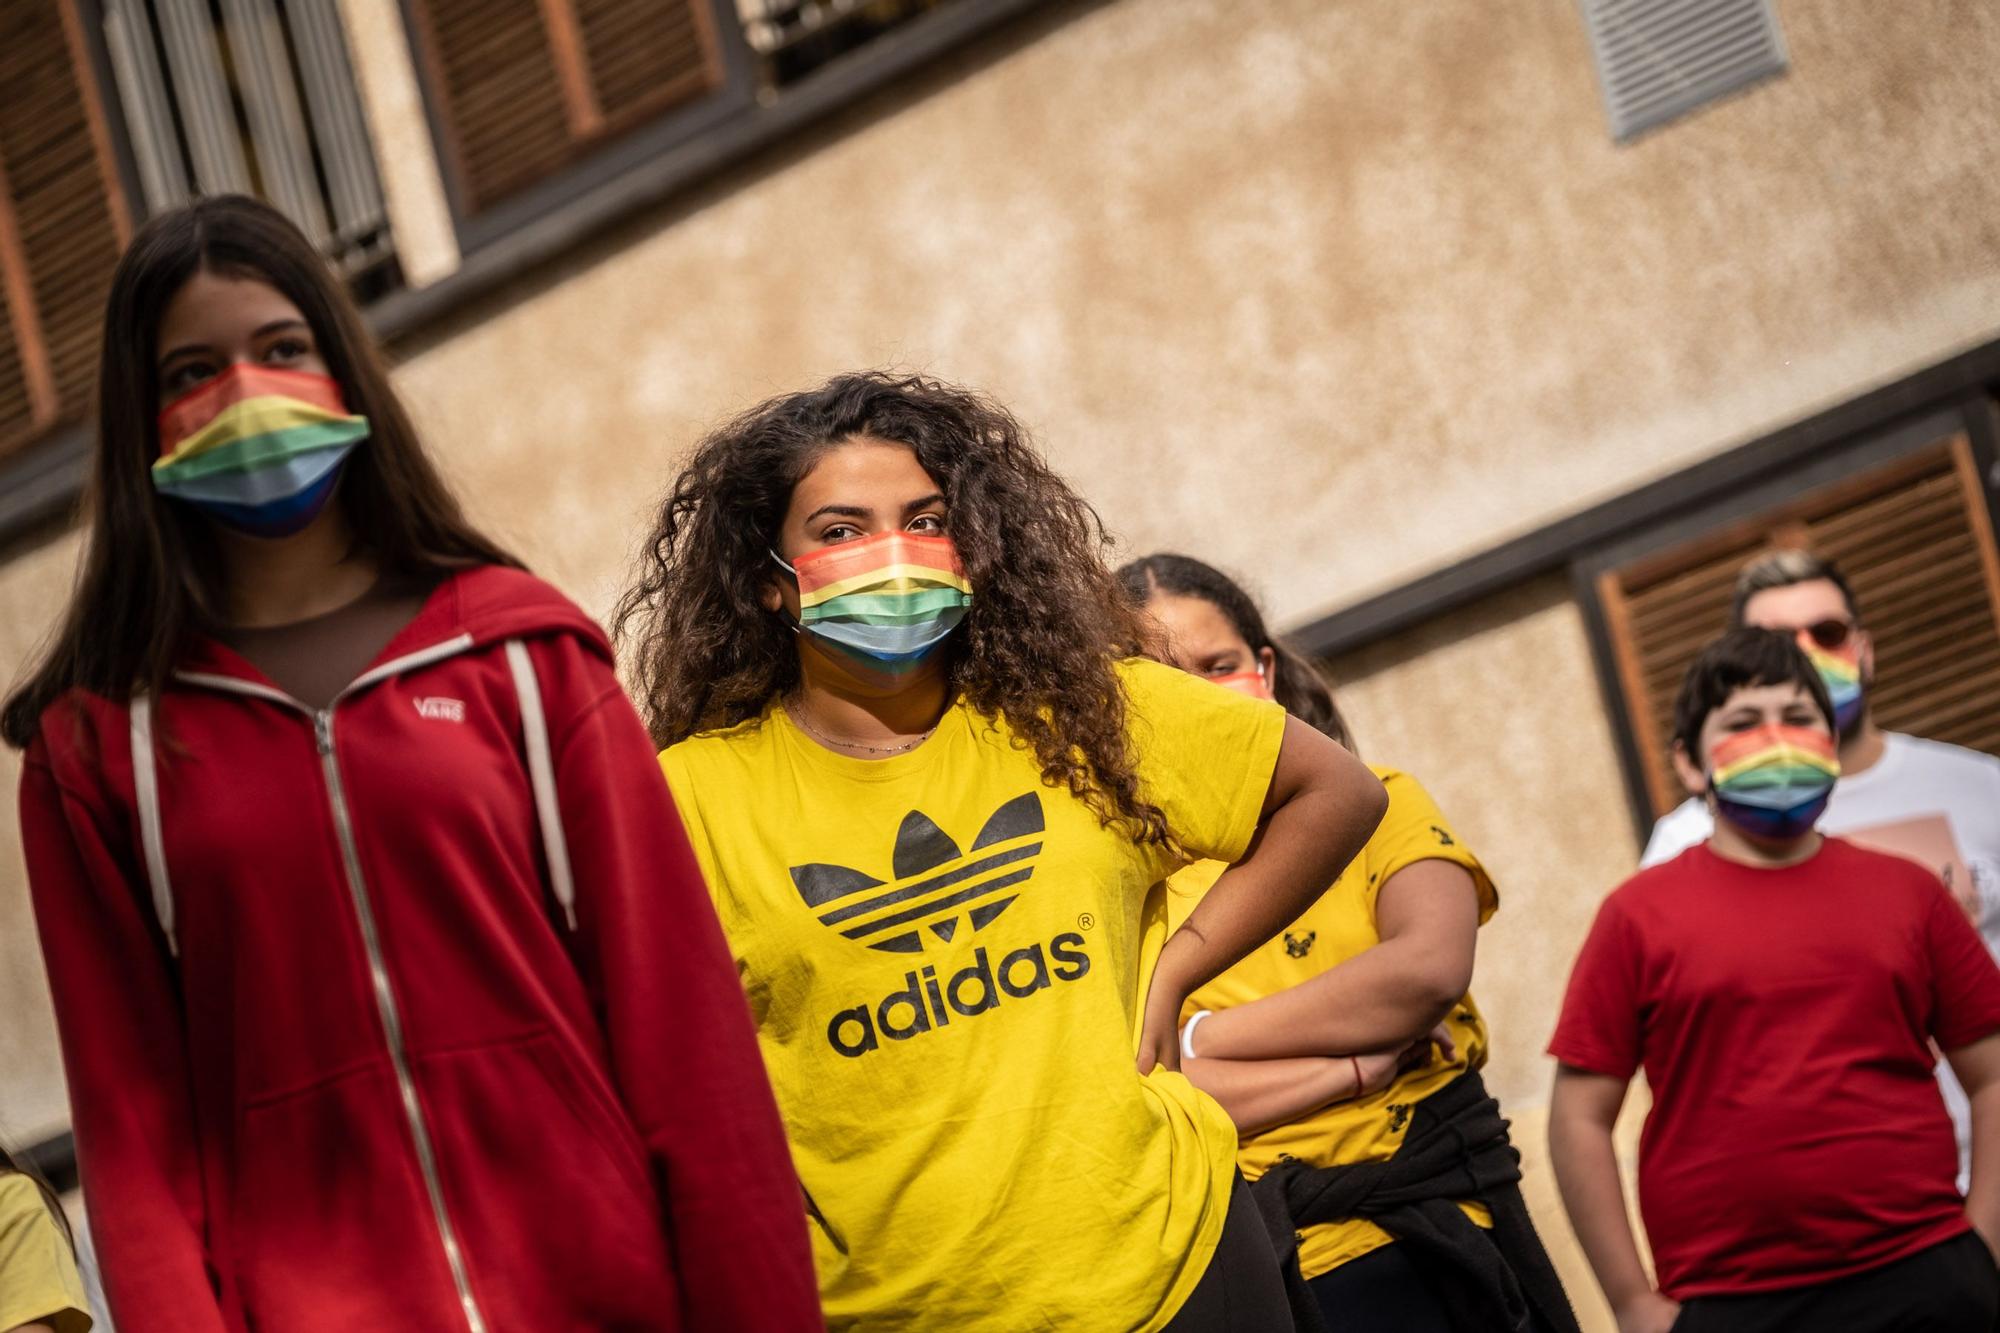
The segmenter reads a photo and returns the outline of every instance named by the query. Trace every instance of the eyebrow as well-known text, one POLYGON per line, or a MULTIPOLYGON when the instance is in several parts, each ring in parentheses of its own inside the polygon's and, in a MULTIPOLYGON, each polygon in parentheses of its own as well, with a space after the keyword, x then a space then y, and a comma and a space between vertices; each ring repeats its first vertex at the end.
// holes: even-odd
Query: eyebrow
MULTIPOLYGON (((309 329, 309 324, 302 318, 286 317, 268 322, 253 330, 251 337, 256 340, 276 333, 292 329, 309 329)), ((191 343, 176 347, 160 357, 159 364, 163 366, 181 356, 196 353, 211 353, 215 350, 208 344, 191 343)))
MULTIPOLYGON (((821 516, 831 515, 848 518, 865 519, 872 517, 875 511, 870 507, 836 504, 826 504, 811 512, 801 520, 802 524, 809 524, 821 516)), ((905 504, 903 511, 906 516, 942 502, 946 497, 940 492, 936 492, 905 504)))
POLYGON ((864 519, 872 516, 873 510, 866 507, 835 504, 826 504, 811 512, 801 520, 802 524, 809 524, 823 515, 831 515, 852 518, 864 519))

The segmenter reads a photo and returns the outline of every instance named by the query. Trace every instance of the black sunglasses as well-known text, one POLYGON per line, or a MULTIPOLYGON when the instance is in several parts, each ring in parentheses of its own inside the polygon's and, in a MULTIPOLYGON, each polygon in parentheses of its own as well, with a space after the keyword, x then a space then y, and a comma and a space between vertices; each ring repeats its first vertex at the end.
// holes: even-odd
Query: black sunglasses
POLYGON ((1833 650, 1842 647, 1848 640, 1856 627, 1848 621, 1828 618, 1801 628, 1798 632, 1808 634, 1815 644, 1822 649, 1833 650))

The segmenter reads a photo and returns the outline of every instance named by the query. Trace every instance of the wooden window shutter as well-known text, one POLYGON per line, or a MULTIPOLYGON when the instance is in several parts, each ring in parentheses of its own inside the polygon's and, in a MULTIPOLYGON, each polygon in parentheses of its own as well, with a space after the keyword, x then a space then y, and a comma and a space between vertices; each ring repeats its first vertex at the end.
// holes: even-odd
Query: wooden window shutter
POLYGON ((1807 548, 1834 561, 1848 578, 1876 647, 1876 679, 1868 700, 1880 726, 2000 755, 2000 564, 1985 495, 1969 443, 1962 435, 1687 543, 1600 574, 1596 588, 1606 615, 1626 716, 1633 730, 1655 814, 1664 814, 1686 796, 1668 760, 1674 699, 1688 664, 1727 625, 1736 574, 1743 564, 1773 546, 1807 548))
POLYGON ((411 0, 452 166, 467 208, 475 213, 546 178, 602 141, 721 86, 722 65, 708 0, 411 0))
POLYGON ((109 281, 129 232, 129 219, 112 161, 107 129, 72 1, 0 5, 0 151, 0 453, 10 452, 55 426, 78 420, 88 412, 95 378, 102 308, 109 281))

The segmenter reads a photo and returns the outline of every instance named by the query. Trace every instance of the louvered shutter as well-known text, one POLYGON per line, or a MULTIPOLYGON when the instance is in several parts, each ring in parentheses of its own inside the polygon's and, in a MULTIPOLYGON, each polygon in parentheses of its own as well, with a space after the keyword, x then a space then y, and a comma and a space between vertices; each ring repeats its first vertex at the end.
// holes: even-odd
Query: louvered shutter
POLYGON ((460 193, 469 212, 476 213, 547 178, 606 139, 720 86, 722 68, 705 0, 412 0, 431 84, 460 193))
POLYGON ((1788 60, 1771 0, 1581 0, 1613 136, 1623 141, 1749 84, 1784 71, 1788 60))
POLYGON ((572 0, 597 104, 608 123, 618 124, 665 109, 709 89, 716 82, 707 53, 710 48, 702 26, 708 15, 693 4, 649 2, 645 0, 572 0))
POLYGON ((16 439, 24 436, 35 416, 34 405, 30 396, 19 338, 15 328, 15 312, 4 290, 0 287, 0 453, 5 453, 16 439))
POLYGON ((1685 798, 1668 758, 1673 705, 1683 674, 1696 653, 1726 627, 1737 571, 1772 545, 1805 547, 1832 560, 1849 579, 1876 647, 1876 682, 1869 696, 1872 713, 1882 727, 2000 754, 2000 562, 1970 446, 1962 436, 1689 543, 1600 574, 1597 589, 1610 632, 1622 694, 1656 814, 1664 813, 1685 798))
POLYGON ((106 149, 97 92, 83 60, 75 14, 63 3, 0 4, 0 170, 5 193, 0 201, 0 301, 4 301, 0 338, 0 452, 12 451, 52 426, 80 419, 87 411, 94 381, 103 301, 125 237, 127 220, 106 149))

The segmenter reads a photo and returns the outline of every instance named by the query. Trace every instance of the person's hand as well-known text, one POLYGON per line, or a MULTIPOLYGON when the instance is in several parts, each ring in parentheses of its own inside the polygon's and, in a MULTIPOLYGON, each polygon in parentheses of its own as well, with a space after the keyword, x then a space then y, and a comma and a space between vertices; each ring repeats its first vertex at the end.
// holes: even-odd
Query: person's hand
POLYGON ((1353 1055, 1353 1067, 1360 1075, 1360 1085, 1352 1095, 1358 1097, 1372 1095, 1390 1086, 1401 1074, 1428 1064, 1436 1052, 1447 1062, 1455 1055, 1455 1042, 1443 1023, 1407 1046, 1353 1055))
POLYGON ((1656 1291, 1649 1291, 1619 1307, 1614 1312, 1619 1333, 1669 1333, 1681 1313, 1681 1305, 1656 1291))
POLYGON ((1447 1025, 1441 1022, 1409 1048, 1404 1068, 1416 1068, 1430 1062, 1434 1049, 1437 1058, 1448 1065, 1456 1057, 1456 1044, 1447 1025))

